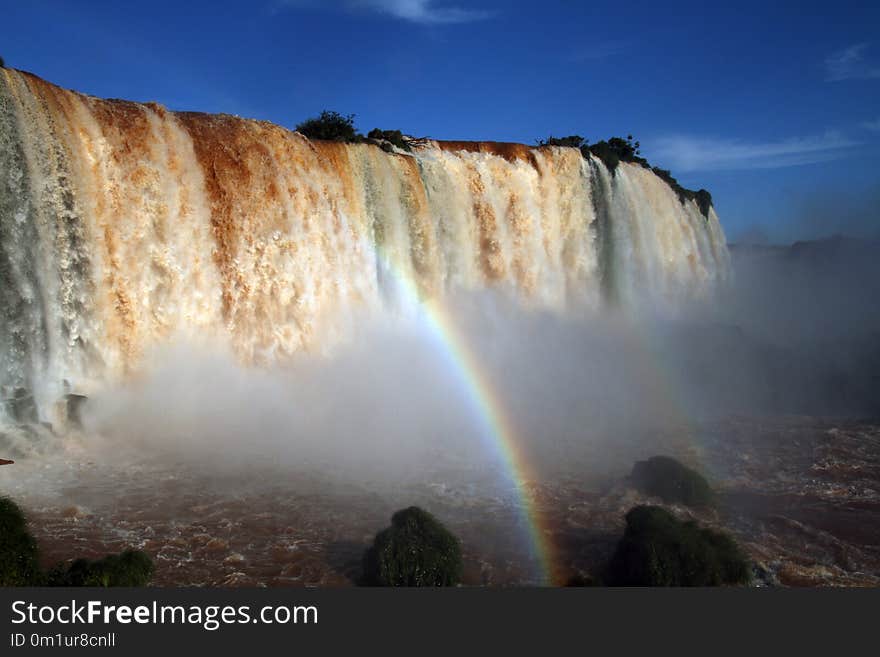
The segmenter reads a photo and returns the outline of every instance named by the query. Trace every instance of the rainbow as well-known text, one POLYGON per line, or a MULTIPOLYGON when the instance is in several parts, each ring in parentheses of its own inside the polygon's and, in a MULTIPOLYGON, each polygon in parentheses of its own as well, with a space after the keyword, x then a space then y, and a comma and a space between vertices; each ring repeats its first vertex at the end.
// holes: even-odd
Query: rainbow
POLYGON ((555 585, 555 548, 551 539, 551 533, 545 525, 533 495, 528 487, 528 482, 536 480, 518 444, 515 430, 484 368, 445 307, 435 300, 420 294, 417 283, 384 257, 377 254, 385 272, 390 272, 406 300, 419 310, 420 319, 442 351, 463 388, 470 394, 475 408, 485 425, 486 434, 498 456, 501 464, 516 490, 519 511, 538 565, 538 580, 542 586, 555 585))
MULTIPOLYGON (((384 272, 390 273, 406 301, 418 310, 419 318, 447 359, 462 388, 468 392, 476 411, 484 423, 487 437, 498 456, 500 463, 516 490, 518 505, 531 547, 538 564, 538 581, 545 586, 559 584, 560 570, 550 528, 546 525, 527 482, 538 480, 519 446, 516 431, 485 369, 447 309, 439 300, 420 293, 417 282, 380 253, 379 246, 373 245, 384 272)), ((640 378, 651 390, 656 406, 653 411, 668 426, 676 426, 687 437, 692 423, 684 402, 676 393, 680 388, 670 367, 663 362, 665 354, 655 345, 651 335, 629 322, 623 322, 618 329, 629 350, 637 355, 640 378)))

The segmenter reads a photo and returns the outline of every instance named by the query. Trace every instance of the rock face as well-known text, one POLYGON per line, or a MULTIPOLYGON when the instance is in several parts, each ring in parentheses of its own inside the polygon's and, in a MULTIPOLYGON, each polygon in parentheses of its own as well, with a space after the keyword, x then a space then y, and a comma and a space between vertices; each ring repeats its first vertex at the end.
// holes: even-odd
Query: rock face
POLYGON ((67 421, 69 427, 78 428, 82 428, 82 417, 81 413, 84 405, 88 398, 84 395, 73 393, 67 393, 64 398, 67 421))
POLYGON ((36 424, 39 420, 37 408, 33 395, 29 391, 24 388, 16 387, 9 396, 4 399, 4 404, 7 416, 15 423, 20 424, 36 424))

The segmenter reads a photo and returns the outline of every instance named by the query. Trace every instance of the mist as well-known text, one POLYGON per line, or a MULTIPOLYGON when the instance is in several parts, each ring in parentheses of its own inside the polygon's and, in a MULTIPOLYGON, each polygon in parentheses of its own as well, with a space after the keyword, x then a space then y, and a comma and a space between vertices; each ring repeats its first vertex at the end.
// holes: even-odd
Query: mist
MULTIPOLYGON (((327 476, 383 486, 417 479, 427 472, 509 484, 499 453, 499 441, 471 384, 471 372, 464 372, 444 341, 427 329, 425 318, 417 312, 401 317, 364 317, 355 323, 358 332, 320 353, 302 353, 285 362, 263 367, 242 366, 231 353, 180 343, 154 351, 145 359, 148 365, 133 381, 96 392, 86 405, 80 444, 114 458, 126 453, 173 460, 197 469, 230 472, 246 466, 287 473, 320 472, 327 476)), ((586 311, 570 315, 525 309, 500 293, 462 294, 451 306, 455 322, 513 430, 517 448, 528 450, 530 463, 548 472, 574 468, 577 459, 597 465, 597 453, 608 459, 607 441, 643 432, 647 427, 681 420, 671 408, 658 373, 648 371, 650 346, 624 315, 603 316, 586 311)))
MULTIPOLYGON (((658 436, 699 431, 700 425, 731 414, 873 415, 878 409, 876 374, 880 365, 880 278, 873 243, 839 238, 787 247, 732 247, 734 277, 714 300, 704 300, 660 316, 616 309, 572 309, 565 313, 530 309, 500 292, 461 293, 450 297, 446 307, 515 432, 513 439, 535 468, 550 477, 624 470, 636 457, 651 453, 658 436)), ((302 353, 285 362, 264 367, 242 367, 231 353, 180 343, 155 351, 145 359, 149 366, 130 382, 100 391, 89 400, 81 440, 110 454, 131 450, 221 472, 255 466, 282 472, 313 472, 379 486, 420 479, 427 471, 473 480, 505 481, 497 441, 470 386, 444 342, 431 332, 418 308, 406 313, 378 316, 366 314, 350 324, 358 329, 322 353, 302 353)))

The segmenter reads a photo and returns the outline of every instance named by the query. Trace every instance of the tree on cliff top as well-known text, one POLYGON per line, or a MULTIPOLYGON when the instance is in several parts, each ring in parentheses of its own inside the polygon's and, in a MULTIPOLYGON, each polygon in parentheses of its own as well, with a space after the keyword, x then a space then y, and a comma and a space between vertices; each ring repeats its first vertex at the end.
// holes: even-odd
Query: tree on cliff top
POLYGON ((297 125, 294 129, 310 139, 346 142, 355 142, 361 139, 354 126, 354 114, 342 115, 335 111, 323 110, 319 116, 310 118, 297 125))
POLYGON ((547 139, 537 140, 537 144, 539 147, 550 146, 569 147, 581 149, 589 144, 581 135, 571 135, 564 137, 555 137, 551 135, 547 139))

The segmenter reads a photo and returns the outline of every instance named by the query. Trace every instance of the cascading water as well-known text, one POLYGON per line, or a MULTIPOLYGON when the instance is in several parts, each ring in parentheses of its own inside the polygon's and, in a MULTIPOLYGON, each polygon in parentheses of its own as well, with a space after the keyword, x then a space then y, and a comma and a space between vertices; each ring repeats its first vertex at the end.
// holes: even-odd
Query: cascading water
POLYGON ((230 116, 171 112, 158 105, 99 99, 58 88, 30 74, 0 68, 0 378, 6 400, 21 394, 33 395, 38 418, 51 421, 54 404, 69 389, 86 391, 136 370, 147 349, 171 338, 222 341, 245 363, 268 363, 331 341, 335 320, 363 308, 385 313, 393 303, 395 279, 410 281, 422 296, 440 299, 458 289, 503 288, 525 305, 560 312, 582 304, 634 307, 648 299, 662 306, 709 293, 730 269, 725 239, 713 209, 704 217, 694 201, 682 203, 666 183, 646 169, 623 162, 612 176, 598 159, 585 160, 576 149, 473 142, 431 142, 408 153, 387 153, 373 145, 314 142, 273 124, 230 116))

